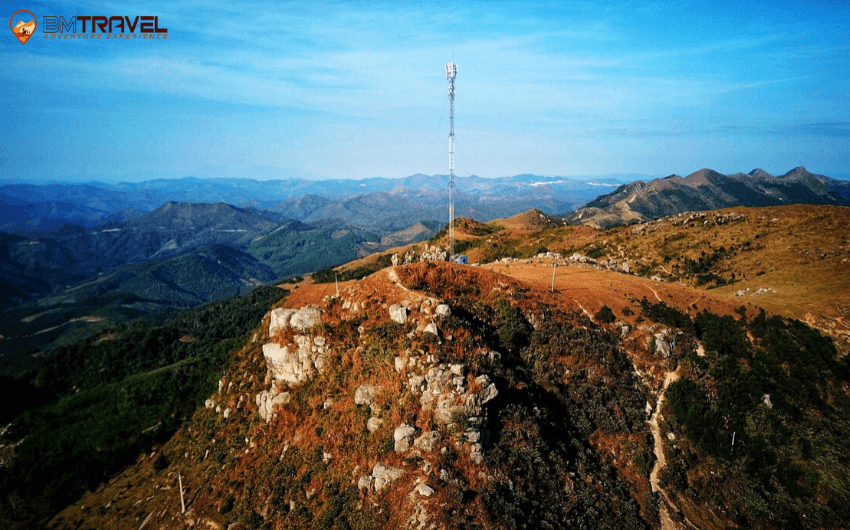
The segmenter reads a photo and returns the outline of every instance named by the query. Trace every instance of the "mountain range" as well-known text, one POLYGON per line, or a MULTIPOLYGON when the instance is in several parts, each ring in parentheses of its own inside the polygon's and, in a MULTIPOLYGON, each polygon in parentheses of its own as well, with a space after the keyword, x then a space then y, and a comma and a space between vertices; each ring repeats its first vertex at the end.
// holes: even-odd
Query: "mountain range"
MULTIPOLYGON (((96 182, 84 184, 53 183, 49 184, 7 184, 0 187, 0 204, 6 205, 0 213, 0 230, 15 232, 50 229, 67 222, 85 226, 96 226, 107 222, 128 219, 156 208, 169 201, 201 203, 223 202, 240 207, 279 212, 286 218, 302 221, 335 218, 369 229, 393 231, 406 228, 413 223, 403 223, 405 216, 415 215, 418 220, 445 218, 448 202, 448 176, 415 174, 405 178, 391 179, 386 178, 321 180, 291 179, 262 181, 236 178, 204 179, 190 177, 115 184, 96 182)), ((460 214, 488 219, 518 213, 534 206, 553 213, 570 211, 598 195, 600 190, 611 189, 624 182, 611 177, 604 177, 591 182, 559 177, 520 175, 500 178, 456 177, 456 207, 460 214)))
POLYGON ((801 166, 779 176, 774 176, 760 169, 756 169, 746 174, 740 173, 725 175, 709 169, 702 169, 684 177, 673 175, 647 182, 637 181, 619 187, 610 193, 599 197, 567 216, 570 222, 602 227, 646 221, 685 211, 700 211, 735 206, 770 206, 796 203, 850 205, 850 182, 811 173, 801 166))
MULTIPOLYGON (((302 179, 271 181, 190 178, 114 184, 8 184, 0 187, 0 296, 7 308, 0 323, 9 367, 19 366, 22 356, 39 355, 68 339, 146 312, 187 307, 241 293, 261 285, 312 272, 389 248, 427 240, 444 225, 448 202, 447 177, 416 174, 402 179, 382 179, 309 181, 302 179), (32 319, 27 326, 20 326, 21 319, 32 319)), ((565 218, 570 222, 602 226, 632 223, 681 212, 737 205, 762 206, 797 202, 846 205, 850 199, 850 183, 812 174, 800 167, 776 178, 759 169, 746 174, 723 175, 707 168, 691 174, 625 184, 612 177, 589 180, 523 175, 494 179, 475 177, 457 178, 455 215, 487 222, 536 208, 535 218, 561 214, 588 203, 565 218)), ((491 258, 504 250, 492 247, 484 257, 491 258)), ((459 240, 457 248, 465 251, 471 243, 459 240)))

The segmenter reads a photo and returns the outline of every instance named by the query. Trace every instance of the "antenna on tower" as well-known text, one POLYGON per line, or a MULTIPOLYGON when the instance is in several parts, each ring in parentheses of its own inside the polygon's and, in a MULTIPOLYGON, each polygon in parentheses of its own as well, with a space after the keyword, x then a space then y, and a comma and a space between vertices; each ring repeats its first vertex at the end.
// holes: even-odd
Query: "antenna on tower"
POLYGON ((450 104, 450 121, 449 144, 449 168, 450 172, 449 189, 449 236, 450 242, 449 259, 453 259, 454 255, 454 205, 453 201, 454 187, 454 127, 453 120, 454 98, 455 93, 454 82, 457 73, 458 65, 453 62, 445 65, 446 77, 448 81, 448 93, 450 104))

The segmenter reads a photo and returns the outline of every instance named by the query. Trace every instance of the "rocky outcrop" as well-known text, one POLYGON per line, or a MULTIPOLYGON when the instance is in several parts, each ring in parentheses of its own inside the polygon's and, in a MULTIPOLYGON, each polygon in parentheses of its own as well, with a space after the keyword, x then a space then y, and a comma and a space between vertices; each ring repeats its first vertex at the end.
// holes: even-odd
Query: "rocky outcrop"
MULTIPOLYGON (((318 371, 322 371, 326 365, 328 349, 325 337, 300 334, 293 336, 293 343, 286 345, 281 345, 275 342, 263 344, 263 353, 270 375, 281 384, 293 386, 302 384, 308 380, 318 371)), ((305 306, 298 310, 286 309, 276 309, 270 313, 270 336, 279 330, 290 328, 304 332, 321 323, 321 311, 315 306, 305 306)))
POLYGON ((294 339, 296 347, 282 346, 276 343, 263 344, 263 351, 267 366, 273 376, 277 381, 293 386, 302 384, 311 378, 315 372, 323 370, 327 361, 326 350, 323 338, 317 338, 323 346, 319 346, 311 337, 304 335, 296 335, 294 339))
POLYGON ((270 314, 270 318, 269 335, 272 336, 276 330, 284 330, 290 327, 299 331, 304 332, 321 323, 321 311, 317 306, 308 305, 297 310, 286 308, 280 308, 273 310, 270 314))
POLYGON ((300 331, 304 332, 321 323, 321 313, 320 309, 314 306, 307 306, 300 309, 292 315, 290 322, 291 327, 300 331))
POLYGON ((256 397, 256 401, 258 406, 258 411, 261 418, 268 423, 273 419, 275 407, 282 406, 290 402, 290 392, 274 393, 274 386, 272 390, 259 392, 256 397))
POLYGON ((269 335, 273 337, 275 331, 289 328, 292 315, 298 311, 294 309, 284 308, 278 308, 271 311, 270 316, 269 335))
POLYGON ((371 475, 362 475, 358 481, 358 488, 362 491, 368 492, 372 490, 379 492, 404 475, 404 470, 396 468, 388 467, 381 462, 377 462, 374 466, 371 475))
POLYGON ((655 353, 665 359, 670 357, 674 350, 677 344, 677 336, 668 328, 664 328, 661 332, 654 334, 655 349, 655 353))

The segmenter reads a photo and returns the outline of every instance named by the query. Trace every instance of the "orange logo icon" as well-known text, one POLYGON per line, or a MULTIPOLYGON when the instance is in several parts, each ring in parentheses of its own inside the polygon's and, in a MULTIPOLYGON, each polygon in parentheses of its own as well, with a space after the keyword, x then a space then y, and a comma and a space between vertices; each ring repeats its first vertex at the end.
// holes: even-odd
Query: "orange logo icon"
POLYGON ((27 10, 20 10, 15 12, 10 19, 10 27, 15 35, 22 44, 25 44, 37 27, 37 23, 35 15, 27 10))

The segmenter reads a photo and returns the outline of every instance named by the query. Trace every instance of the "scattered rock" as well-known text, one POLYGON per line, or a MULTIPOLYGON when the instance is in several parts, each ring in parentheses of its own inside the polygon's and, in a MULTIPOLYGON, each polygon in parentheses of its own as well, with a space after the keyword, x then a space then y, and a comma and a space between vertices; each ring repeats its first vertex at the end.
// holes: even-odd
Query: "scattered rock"
POLYGON ((357 486, 359 490, 367 492, 371 491, 374 479, 371 475, 364 475, 359 478, 357 486))
POLYGON ((427 333, 430 333, 434 335, 439 335, 439 332, 436 323, 432 322, 425 326, 425 327, 423 331, 427 333))
POLYGON ((282 406, 290 402, 290 394, 287 392, 283 392, 279 394, 275 394, 273 391, 263 391, 256 395, 256 400, 260 417, 268 423, 273 418, 274 406, 282 406))
POLYGON ((397 427, 394 432, 395 450, 397 452, 404 452, 409 449, 411 444, 413 435, 416 431, 414 426, 404 423, 397 427))
POLYGON ((373 468, 372 474, 374 490, 378 492, 400 478, 404 475, 404 470, 396 468, 388 468, 381 462, 377 462, 373 468))
POLYGON ((355 404, 360 405, 371 405, 373 402, 376 395, 383 387, 379 385, 364 384, 356 389, 355 396, 355 404))
POLYGON ((440 434, 435 431, 428 431, 419 436, 414 442, 415 447, 423 451, 430 452, 435 450, 440 439, 440 434))
POLYGON ((483 463, 483 454, 482 445, 479 443, 474 443, 470 448, 470 458, 474 464, 479 464, 483 463))
POLYGON ((772 409, 774 407, 773 406, 770 399, 770 395, 768 394, 764 394, 762 400, 764 404, 764 405, 768 407, 768 409, 772 409))
POLYGON ((417 489, 418 494, 425 497, 429 497, 436 493, 434 489, 426 484, 420 484, 417 489))
POLYGON ((451 314, 451 310, 448 304, 441 304, 436 307, 435 312, 436 315, 443 318, 448 318, 451 314))
POLYGON ((367 430, 371 433, 373 433, 379 429, 383 426, 383 420, 375 417, 370 417, 367 423, 367 430))

